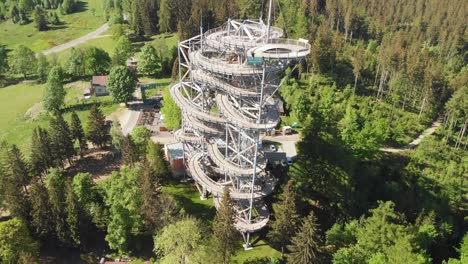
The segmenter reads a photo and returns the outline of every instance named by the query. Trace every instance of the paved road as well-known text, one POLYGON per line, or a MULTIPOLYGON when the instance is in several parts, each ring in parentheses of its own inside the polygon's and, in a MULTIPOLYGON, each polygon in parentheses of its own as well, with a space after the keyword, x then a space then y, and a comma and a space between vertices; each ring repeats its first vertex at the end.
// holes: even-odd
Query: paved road
POLYGON ((426 137, 434 133, 437 128, 442 124, 442 119, 438 118, 431 126, 421 133, 418 137, 408 144, 400 148, 382 148, 379 150, 386 152, 395 153, 403 151, 409 149, 413 148, 420 144, 421 141, 426 137))
POLYGON ((287 157, 292 157, 292 158, 297 156, 296 145, 295 147, 296 142, 300 141, 300 135, 298 134, 294 134, 290 135, 269 136, 267 136, 263 137, 262 140, 267 140, 269 141, 281 143, 281 145, 282 145, 278 151, 282 151, 285 152, 287 157))
POLYGON ((109 29, 109 25, 110 24, 106 23, 94 31, 89 33, 88 34, 81 37, 68 42, 51 48, 43 51, 41 52, 45 55, 47 55, 59 52, 85 42, 91 39, 97 38, 100 34, 104 33, 105 31, 109 29))

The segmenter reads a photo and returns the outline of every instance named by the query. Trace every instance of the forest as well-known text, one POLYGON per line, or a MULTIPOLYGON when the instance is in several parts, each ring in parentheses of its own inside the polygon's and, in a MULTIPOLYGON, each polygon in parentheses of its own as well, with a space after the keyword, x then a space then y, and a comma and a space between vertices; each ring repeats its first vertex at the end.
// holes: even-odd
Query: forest
MULTIPOLYGON (((370 0, 274 0, 273 25, 284 29, 285 37, 307 39, 312 46, 311 55, 297 67, 290 68, 286 73, 279 94, 285 103, 287 113, 280 125, 298 124, 302 140, 297 144, 298 158, 285 174, 270 201, 272 215, 270 225, 260 235, 271 246, 281 252, 281 258, 252 258, 243 263, 466 263, 468 259, 468 187, 466 182, 468 173, 468 71, 467 14, 465 1, 409 0, 374 1, 370 0), (425 137, 417 147, 394 153, 383 151, 383 147, 404 148, 437 120, 442 123, 432 135, 425 137)), ((204 263, 208 260, 228 264, 239 244, 224 243, 238 238, 229 228, 229 195, 223 198, 223 210, 219 210, 209 228, 205 228, 200 220, 181 209, 172 196, 161 191, 161 186, 170 181, 160 145, 149 143, 146 131, 137 131, 125 138, 114 127, 106 134, 99 107, 93 106, 93 116, 88 120, 91 131, 84 131, 77 117, 69 124, 61 118, 60 109, 56 111, 49 130, 37 127, 32 139, 35 147, 25 155, 14 146, 3 143, 0 154, 0 206, 12 213, 13 219, 0 224, 0 233, 16 234, 23 243, 11 245, 11 250, 0 250, 0 259, 6 263, 35 263, 41 245, 53 241, 57 247, 74 248, 87 253, 94 249, 96 234, 111 249, 124 254, 144 255, 150 247, 151 257, 158 263, 204 263), (64 168, 78 159, 84 145, 82 141, 91 141, 96 148, 111 146, 125 165, 103 184, 95 184, 88 173, 66 174, 64 168), (182 246, 177 247, 177 236, 185 237, 182 246), (209 255, 214 247, 218 254, 209 255)), ((220 25, 230 18, 267 18, 267 1, 245 0, 105 0, 105 14, 115 29, 128 28, 137 40, 159 33, 176 32, 181 40, 220 25), (123 13, 127 15, 128 25, 124 21, 123 13)), ((14 14, 31 11, 37 6, 46 9, 60 8, 65 2, 0 0, 0 19, 15 19, 14 14)), ((161 65, 167 74, 177 75, 174 58, 161 65)))

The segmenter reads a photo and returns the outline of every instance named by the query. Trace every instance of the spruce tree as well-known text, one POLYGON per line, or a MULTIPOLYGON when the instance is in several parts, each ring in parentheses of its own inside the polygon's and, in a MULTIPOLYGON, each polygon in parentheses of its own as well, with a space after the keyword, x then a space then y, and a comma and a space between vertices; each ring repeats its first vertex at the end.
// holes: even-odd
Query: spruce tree
POLYGON ((70 241, 73 246, 79 246, 81 243, 81 225, 82 221, 81 216, 83 211, 79 202, 78 198, 73 189, 72 182, 71 180, 67 180, 65 188, 66 193, 65 196, 65 205, 66 221, 70 235, 70 241))
POLYGON ((40 175, 42 172, 44 167, 46 167, 42 163, 42 156, 41 158, 42 153, 40 151, 40 142, 38 129, 36 126, 33 131, 31 141, 31 151, 29 159, 30 159, 31 170, 34 175, 40 175))
POLYGON ((156 143, 149 141, 147 148, 147 153, 146 158, 151 168, 152 172, 159 181, 163 182, 168 179, 170 175, 170 171, 169 166, 165 158, 164 150, 162 144, 156 143))
POLYGON ((88 140, 92 142, 95 145, 101 148, 109 142, 110 138, 109 131, 105 123, 105 117, 97 104, 93 104, 91 108, 90 113, 88 119, 88 125, 87 136, 88 140))
POLYGON ((73 145, 72 136, 69 127, 67 123, 63 118, 63 116, 59 114, 54 118, 51 119, 50 124, 51 141, 54 155, 56 162, 63 166, 63 161, 68 160, 69 164, 72 164, 72 159, 75 154, 75 150, 73 145))
POLYGON ((217 248, 217 252, 219 253, 223 263, 225 264, 230 262, 230 259, 237 249, 238 233, 234 226, 235 222, 235 211, 233 207, 234 203, 230 196, 230 189, 225 186, 223 195, 213 223, 213 234, 217 248))
POLYGON ((63 72, 60 66, 54 66, 50 71, 47 78, 47 82, 45 86, 45 91, 43 100, 45 109, 51 113, 55 114, 59 113, 64 103, 64 100, 66 93, 63 86, 63 72))
POLYGON ((137 162, 138 162, 139 157, 138 156, 138 150, 131 136, 129 135, 128 135, 124 137, 122 145, 122 160, 123 164, 131 167, 137 162))
POLYGON ((112 145, 116 150, 120 152, 123 139, 124 136, 123 135, 122 130, 120 124, 118 120, 113 120, 112 126, 110 130, 110 134, 112 145))
POLYGON ((141 165, 141 172, 139 176, 139 185, 141 193, 141 201, 142 203, 140 207, 142 216, 150 230, 153 233, 158 229, 162 227, 159 220, 161 213, 161 205, 159 199, 160 190, 160 186, 158 180, 155 176, 151 168, 146 160, 144 160, 141 165))
POLYGON ((54 163, 54 153, 52 144, 49 132, 45 129, 43 129, 39 127, 38 130, 39 136, 40 148, 42 155, 43 164, 45 165, 45 169, 44 171, 52 167, 58 166, 54 163))
POLYGON ((55 229, 55 233, 60 243, 64 245, 70 245, 70 236, 66 221, 65 206, 65 179, 63 175, 57 168, 53 168, 47 176, 46 186, 48 191, 51 213, 53 221, 53 225, 55 229))
POLYGON ((31 178, 29 170, 29 166, 26 161, 23 155, 16 145, 12 145, 8 153, 9 157, 8 158, 8 171, 10 174, 11 180, 17 182, 23 189, 25 193, 28 193, 28 186, 30 182, 31 178))
POLYGON ((29 221, 30 204, 28 198, 27 185, 30 179, 27 168, 27 165, 23 157, 15 145, 9 148, 6 143, 3 147, 8 148, 6 152, 7 156, 2 162, 2 173, 1 178, 2 194, 6 207, 12 216, 18 217, 26 221, 29 221))
POLYGON ((319 233, 320 232, 319 225, 315 216, 312 211, 307 218, 303 222, 301 226, 296 234, 291 240, 292 244, 287 247, 290 252, 287 256, 287 262, 292 264, 313 263, 320 263, 322 260, 320 255, 322 252, 323 241, 319 233))
POLYGON ((84 152, 87 148, 87 143, 84 131, 80 120, 78 116, 75 111, 73 111, 71 117, 71 134, 72 138, 75 142, 78 141, 80 151, 80 155, 82 158, 84 152))
POLYGON ((274 205, 274 210, 275 220, 271 224, 271 229, 267 236, 274 245, 280 248, 283 256, 285 246, 289 244, 291 237, 295 234, 299 219, 297 212, 296 205, 296 197, 295 193, 293 189, 293 183, 294 182, 290 181, 285 185, 282 196, 278 204, 274 205))
POLYGON ((172 68, 171 79, 174 81, 178 79, 179 79, 179 60, 177 57, 174 61, 172 68))
POLYGON ((43 182, 37 181, 31 185, 30 190, 31 216, 31 224, 34 230, 34 233, 39 237, 43 239, 51 238, 49 237, 54 233, 53 222, 51 211, 51 206, 47 190, 43 182))

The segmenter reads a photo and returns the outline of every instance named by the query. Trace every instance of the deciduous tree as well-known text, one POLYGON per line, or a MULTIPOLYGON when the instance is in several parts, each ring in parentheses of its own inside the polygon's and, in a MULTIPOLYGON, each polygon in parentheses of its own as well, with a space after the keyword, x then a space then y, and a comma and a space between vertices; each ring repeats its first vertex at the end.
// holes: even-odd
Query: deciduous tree
POLYGON ((121 36, 118 40, 112 57, 112 61, 114 65, 120 65, 125 66, 126 64, 127 59, 131 56, 133 52, 133 48, 132 44, 129 39, 125 36, 121 36))
POLYGON ((124 66, 115 66, 111 71, 107 80, 107 87, 115 102, 122 103, 126 104, 131 97, 136 87, 137 81, 138 81, 135 75, 131 70, 124 66))
POLYGON ((23 45, 18 45, 11 53, 9 57, 9 62, 10 70, 14 73, 22 74, 25 80, 28 74, 32 74, 36 68, 36 64, 37 60, 33 51, 25 46, 23 45))
POLYGON ((36 259, 39 255, 39 244, 33 240, 27 227, 25 223, 21 220, 17 218, 12 219, 8 221, 0 222, 0 259, 2 263, 10 264, 17 263, 22 255, 26 255, 28 254, 32 256, 36 259))
POLYGON ((111 64, 111 59, 109 55, 105 50, 95 47, 91 47, 87 49, 85 53, 86 53, 85 57, 86 65, 87 70, 90 75, 96 75, 103 74, 107 73, 111 64))
POLYGON ((201 249, 202 243, 206 235, 199 220, 191 217, 187 217, 178 221, 163 228, 160 234, 155 236, 154 242, 155 246, 155 251, 163 255, 162 263, 186 263, 191 261, 195 256, 198 250, 201 249))
POLYGON ((141 74, 148 75, 154 75, 158 73, 161 69, 161 59, 158 55, 155 48, 148 42, 143 47, 140 54, 138 64, 138 70, 141 74))

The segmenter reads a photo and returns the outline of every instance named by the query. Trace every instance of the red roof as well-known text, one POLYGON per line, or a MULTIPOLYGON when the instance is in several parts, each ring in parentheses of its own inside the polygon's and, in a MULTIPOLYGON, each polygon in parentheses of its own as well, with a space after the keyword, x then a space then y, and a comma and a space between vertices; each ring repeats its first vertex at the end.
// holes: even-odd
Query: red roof
POLYGON ((93 76, 92 79, 92 85, 95 85, 106 86, 107 76, 108 75, 102 75, 98 76, 93 76))

